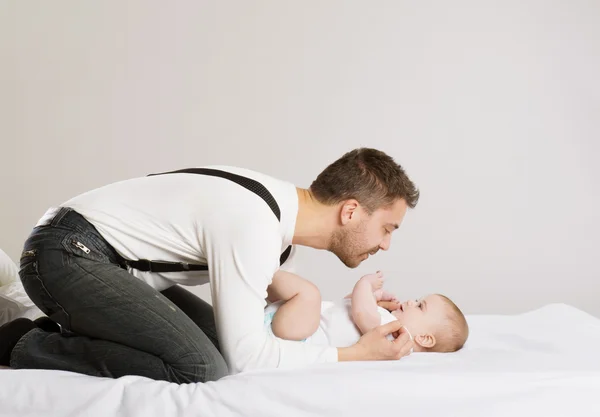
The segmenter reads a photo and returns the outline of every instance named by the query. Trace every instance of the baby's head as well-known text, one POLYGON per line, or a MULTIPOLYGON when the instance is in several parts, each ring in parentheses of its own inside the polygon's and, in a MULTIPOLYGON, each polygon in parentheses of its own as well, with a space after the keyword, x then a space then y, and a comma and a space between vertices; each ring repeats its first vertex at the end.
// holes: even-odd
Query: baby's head
POLYGON ((403 302, 398 309, 391 313, 406 327, 414 338, 414 352, 453 352, 462 348, 468 337, 469 329, 465 317, 458 307, 447 297, 437 294, 433 294, 419 300, 403 302))

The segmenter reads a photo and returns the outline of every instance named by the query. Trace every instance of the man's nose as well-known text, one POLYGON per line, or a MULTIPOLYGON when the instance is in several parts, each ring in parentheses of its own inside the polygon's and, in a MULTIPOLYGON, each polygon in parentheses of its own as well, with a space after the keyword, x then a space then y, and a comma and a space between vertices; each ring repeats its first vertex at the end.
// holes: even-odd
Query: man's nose
POLYGON ((381 248, 379 249, 386 251, 390 248, 391 244, 391 235, 390 237, 389 235, 384 238, 379 247, 381 248))

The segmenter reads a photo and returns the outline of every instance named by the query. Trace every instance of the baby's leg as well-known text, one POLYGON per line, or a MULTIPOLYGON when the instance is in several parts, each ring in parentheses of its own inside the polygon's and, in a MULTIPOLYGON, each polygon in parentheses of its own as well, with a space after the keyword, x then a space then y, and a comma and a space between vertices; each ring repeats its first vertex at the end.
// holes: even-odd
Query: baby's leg
MULTIPOLYGON (((363 334, 380 325, 381 318, 377 310, 377 299, 376 292, 381 291, 383 284, 383 275, 379 270, 377 273, 363 276, 355 285, 352 294, 351 310, 353 319, 356 325, 363 334)), ((379 296, 380 298, 383 294, 382 292, 379 296)))
POLYGON ((318 328, 320 320, 321 308, 321 296, 317 287, 310 282, 294 274, 283 271, 279 271, 274 278, 271 285, 268 289, 269 298, 272 300, 280 300, 285 301, 276 312, 271 325, 274 335, 280 338, 290 340, 302 340, 314 334, 318 328))

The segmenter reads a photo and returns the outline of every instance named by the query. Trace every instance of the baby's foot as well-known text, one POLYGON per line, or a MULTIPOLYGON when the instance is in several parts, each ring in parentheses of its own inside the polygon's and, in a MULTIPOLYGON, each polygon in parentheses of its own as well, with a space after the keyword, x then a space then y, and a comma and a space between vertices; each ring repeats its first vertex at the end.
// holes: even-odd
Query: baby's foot
POLYGON ((374 293, 382 288, 384 279, 383 278, 383 274, 381 271, 377 271, 377 272, 373 274, 369 274, 362 277, 361 277, 360 281, 364 281, 369 282, 374 293))

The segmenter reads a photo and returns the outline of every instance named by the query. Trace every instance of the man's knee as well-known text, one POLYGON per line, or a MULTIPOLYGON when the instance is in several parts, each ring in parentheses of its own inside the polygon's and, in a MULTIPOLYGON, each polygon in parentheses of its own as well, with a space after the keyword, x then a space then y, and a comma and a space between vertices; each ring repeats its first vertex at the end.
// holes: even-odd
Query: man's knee
POLYGON ((210 364, 207 373, 206 377, 204 382, 211 381, 215 381, 219 379, 228 375, 229 373, 228 367, 223 357, 219 355, 217 359, 210 364))
POLYGON ((187 361, 181 364, 173 365, 172 370, 175 375, 175 380, 180 383, 202 383, 210 381, 215 381, 229 374, 227 365, 224 359, 215 348, 214 352, 211 348, 211 352, 204 352, 200 355, 193 355, 196 357, 191 361, 187 361))

